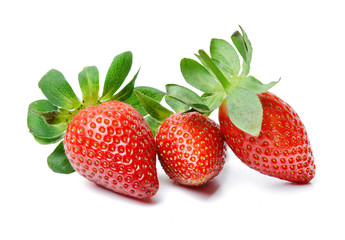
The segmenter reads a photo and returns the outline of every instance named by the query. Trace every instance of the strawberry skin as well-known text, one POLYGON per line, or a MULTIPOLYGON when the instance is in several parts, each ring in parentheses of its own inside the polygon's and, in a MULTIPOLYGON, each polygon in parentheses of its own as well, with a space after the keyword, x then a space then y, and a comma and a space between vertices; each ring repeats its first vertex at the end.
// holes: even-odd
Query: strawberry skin
POLYGON ((154 137, 148 125, 140 113, 135 110, 132 106, 118 101, 109 101, 99 105, 81 110, 73 119, 68 126, 64 141, 65 152, 73 168, 80 174, 91 181, 115 192, 141 199, 150 197, 156 194, 159 186, 156 169, 156 154, 154 137))
POLYGON ((218 125, 208 117, 197 112, 189 112, 187 113, 176 113, 168 117, 160 126, 156 138, 157 150, 160 162, 167 175, 174 181, 183 185, 192 186, 200 186, 208 182, 220 173, 224 165, 226 146, 218 125))
POLYGON ((228 145, 239 159, 248 166, 266 175, 297 183, 307 183, 315 176, 315 170, 314 159, 310 144, 305 127, 296 112, 285 102, 272 93, 266 92, 258 95, 263 108, 263 121, 260 135, 256 137, 246 133, 234 126, 228 116, 225 102, 220 106, 219 113, 220 128, 228 145))

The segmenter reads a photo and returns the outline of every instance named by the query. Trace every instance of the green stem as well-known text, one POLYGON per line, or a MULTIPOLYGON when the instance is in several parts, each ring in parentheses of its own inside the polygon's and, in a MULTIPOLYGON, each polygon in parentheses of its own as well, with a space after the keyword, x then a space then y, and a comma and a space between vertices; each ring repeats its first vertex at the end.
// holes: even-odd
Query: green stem
POLYGON ((198 52, 200 56, 208 67, 215 75, 225 90, 230 88, 231 87, 231 83, 229 81, 218 67, 212 60, 204 50, 199 50, 198 52))

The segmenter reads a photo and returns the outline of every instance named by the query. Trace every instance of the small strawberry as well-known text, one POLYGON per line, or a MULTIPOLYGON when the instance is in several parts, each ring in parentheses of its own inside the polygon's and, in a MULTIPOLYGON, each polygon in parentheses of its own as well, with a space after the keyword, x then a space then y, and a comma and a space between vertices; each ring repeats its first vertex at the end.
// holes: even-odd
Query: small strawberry
POLYGON ((139 98, 147 112, 159 122, 156 126, 158 128, 156 136, 156 143, 159 160, 166 174, 174 181, 183 185, 190 186, 200 186, 205 184, 214 178, 222 171, 225 161, 226 146, 218 124, 206 116, 196 111, 185 112, 189 107, 173 99, 166 97, 167 103, 178 113, 173 113, 148 97, 140 93, 137 93, 139 98))
POLYGON ((268 91, 272 87, 279 81, 264 84, 254 77, 249 75, 253 49, 245 31, 241 28, 242 33, 237 31, 230 37, 237 50, 227 41, 220 39, 212 39, 210 49, 211 57, 203 50, 199 50, 197 56, 201 64, 194 60, 186 58, 181 60, 181 71, 187 83, 205 93, 200 97, 190 90, 186 91, 184 87, 176 85, 170 85, 167 89, 167 95, 188 105, 197 107, 206 114, 210 114, 214 110, 219 109, 219 119, 221 127, 221 131, 225 138, 227 143, 237 156, 247 165, 264 174, 297 183, 307 183, 315 176, 314 160, 306 130, 296 112, 286 103, 268 91), (242 65, 238 53, 243 57, 242 65))
POLYGON ((158 156, 161 164, 164 170, 171 179, 181 184, 191 186, 197 186, 202 185, 212 179, 220 173, 224 165, 225 153, 226 147, 218 125, 211 119, 197 112, 189 112, 185 113, 176 113, 172 115, 163 122, 159 129, 156 137, 158 156))
POLYGON ((305 127, 296 112, 285 102, 273 94, 269 92, 258 94, 263 108, 263 120, 260 135, 256 136, 251 135, 237 128, 231 121, 227 112, 226 101, 222 104, 219 110, 219 119, 222 133, 227 143, 239 159, 248 166, 264 174, 297 183, 307 183, 315 176, 315 170, 314 159, 310 144, 305 127))
POLYGON ((83 96, 82 102, 79 100, 62 74, 56 70, 51 70, 40 80, 39 86, 48 100, 38 100, 29 105, 27 124, 36 141, 42 144, 60 143, 48 158, 48 166, 55 172, 68 174, 76 171, 89 180, 112 191, 140 199, 155 195, 159 187, 156 169, 156 153, 154 137, 146 121, 142 116, 147 114, 140 105, 139 100, 133 90, 157 93, 156 101, 160 101, 163 96, 157 90, 147 87, 133 87, 138 73, 132 79, 122 90, 116 93, 124 81, 130 70, 132 62, 132 52, 125 52, 115 57, 106 76, 102 96, 99 98, 99 74, 96 67, 86 67, 80 72, 78 77, 83 96))

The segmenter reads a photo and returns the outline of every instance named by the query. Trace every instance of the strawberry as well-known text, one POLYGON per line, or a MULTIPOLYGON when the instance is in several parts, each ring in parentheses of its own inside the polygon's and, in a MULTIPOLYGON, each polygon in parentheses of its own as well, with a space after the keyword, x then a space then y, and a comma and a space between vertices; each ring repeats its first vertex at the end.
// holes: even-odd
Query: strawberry
POLYGON ((307 183, 315 176, 315 167, 313 155, 305 127, 295 111, 285 102, 267 91, 280 81, 264 84, 249 74, 253 48, 245 31, 240 27, 242 32, 236 31, 231 37, 232 41, 236 48, 226 41, 221 39, 212 39, 210 49, 211 57, 203 50, 199 50, 196 56, 200 62, 187 58, 182 59, 180 64, 182 73, 187 83, 204 93, 200 96, 191 90, 178 85, 167 85, 167 95, 206 114, 210 114, 214 110, 219 109, 219 115, 220 129, 228 144, 238 158, 250 167, 264 174, 297 183, 307 183), (243 60, 241 64, 238 52, 243 60))
POLYGON ((156 167, 156 153, 154 137, 143 115, 148 115, 143 109, 134 91, 154 93, 158 102, 164 96, 155 89, 147 87, 134 87, 139 70, 127 85, 117 92, 124 81, 130 70, 132 62, 132 52, 124 52, 114 58, 106 76, 102 94, 99 98, 99 76, 98 69, 94 66, 86 67, 79 73, 78 78, 82 93, 82 101, 79 100, 61 72, 52 69, 40 80, 39 86, 47 99, 35 101, 30 104, 27 121, 28 127, 35 140, 42 144, 51 144, 60 142, 53 152, 48 157, 48 165, 54 172, 68 174, 76 171, 89 180, 112 191, 136 198, 142 199, 154 196, 159 188, 156 167))
POLYGON ((200 186, 207 183, 219 174, 222 170, 225 162, 226 153, 226 147, 223 136, 221 135, 220 128, 213 120, 176 100, 166 96, 166 103, 177 112, 174 113, 164 107, 149 97, 137 92, 140 101, 152 118, 149 122, 152 128, 157 130, 156 139, 156 146, 159 159, 161 165, 166 174, 174 181, 180 184, 188 186, 200 186))
POLYGON ((76 171, 89 180, 114 191, 139 198, 146 198, 155 194, 158 189, 158 182, 156 170, 156 158, 155 143, 153 135, 148 125, 139 112, 129 105, 118 101, 108 101, 99 105, 84 109, 77 114, 68 126, 64 140, 65 152, 71 164, 76 171))
POLYGON ((193 186, 197 186, 202 185, 209 181, 219 174, 223 168, 224 164, 225 154, 226 147, 218 125, 211 119, 197 112, 191 112, 183 113, 179 112, 172 115, 164 121, 160 127, 156 136, 158 157, 163 168, 167 175, 176 182, 184 185, 193 186))
POLYGON ((271 93, 267 92, 258 94, 263 108, 263 120, 260 135, 256 136, 251 135, 237 128, 231 121, 227 112, 226 101, 220 106, 219 113, 220 129, 227 143, 239 159, 248 166, 264 174, 297 183, 307 183, 315 176, 315 170, 314 159, 310 144, 305 127, 296 112, 285 102, 271 93))

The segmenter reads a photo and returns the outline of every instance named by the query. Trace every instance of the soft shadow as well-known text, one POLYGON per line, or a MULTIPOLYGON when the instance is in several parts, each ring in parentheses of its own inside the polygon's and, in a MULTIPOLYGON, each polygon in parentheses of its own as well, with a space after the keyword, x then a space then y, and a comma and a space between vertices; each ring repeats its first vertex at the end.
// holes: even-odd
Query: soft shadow
POLYGON ((305 183, 298 183, 283 181, 285 180, 275 179, 277 180, 270 184, 268 184, 266 185, 268 189, 271 189, 275 191, 303 191, 312 189, 315 184, 313 180, 313 182, 305 183))
MULTIPOLYGON (((91 188, 91 190, 96 191, 101 194, 106 195, 110 197, 120 199, 118 200, 130 201, 134 203, 142 204, 147 205, 153 205, 158 203, 158 200, 156 195, 146 199, 139 199, 129 196, 118 193, 104 187, 95 183, 91 182, 87 182, 89 188, 91 188)), ((158 190, 157 194, 159 192, 158 190)))
POLYGON ((186 186, 175 182, 171 180, 170 180, 173 185, 180 188, 185 191, 187 191, 199 197, 205 198, 209 198, 219 191, 220 185, 217 179, 214 179, 201 186, 186 186))
MULTIPOLYGON (((206 196, 211 196, 215 194, 219 188, 220 186, 219 181, 218 183, 217 179, 214 179, 209 182, 203 185, 194 187, 188 186, 186 186, 180 185, 184 188, 199 194, 206 196)), ((175 184, 177 185, 176 182, 175 184)))

